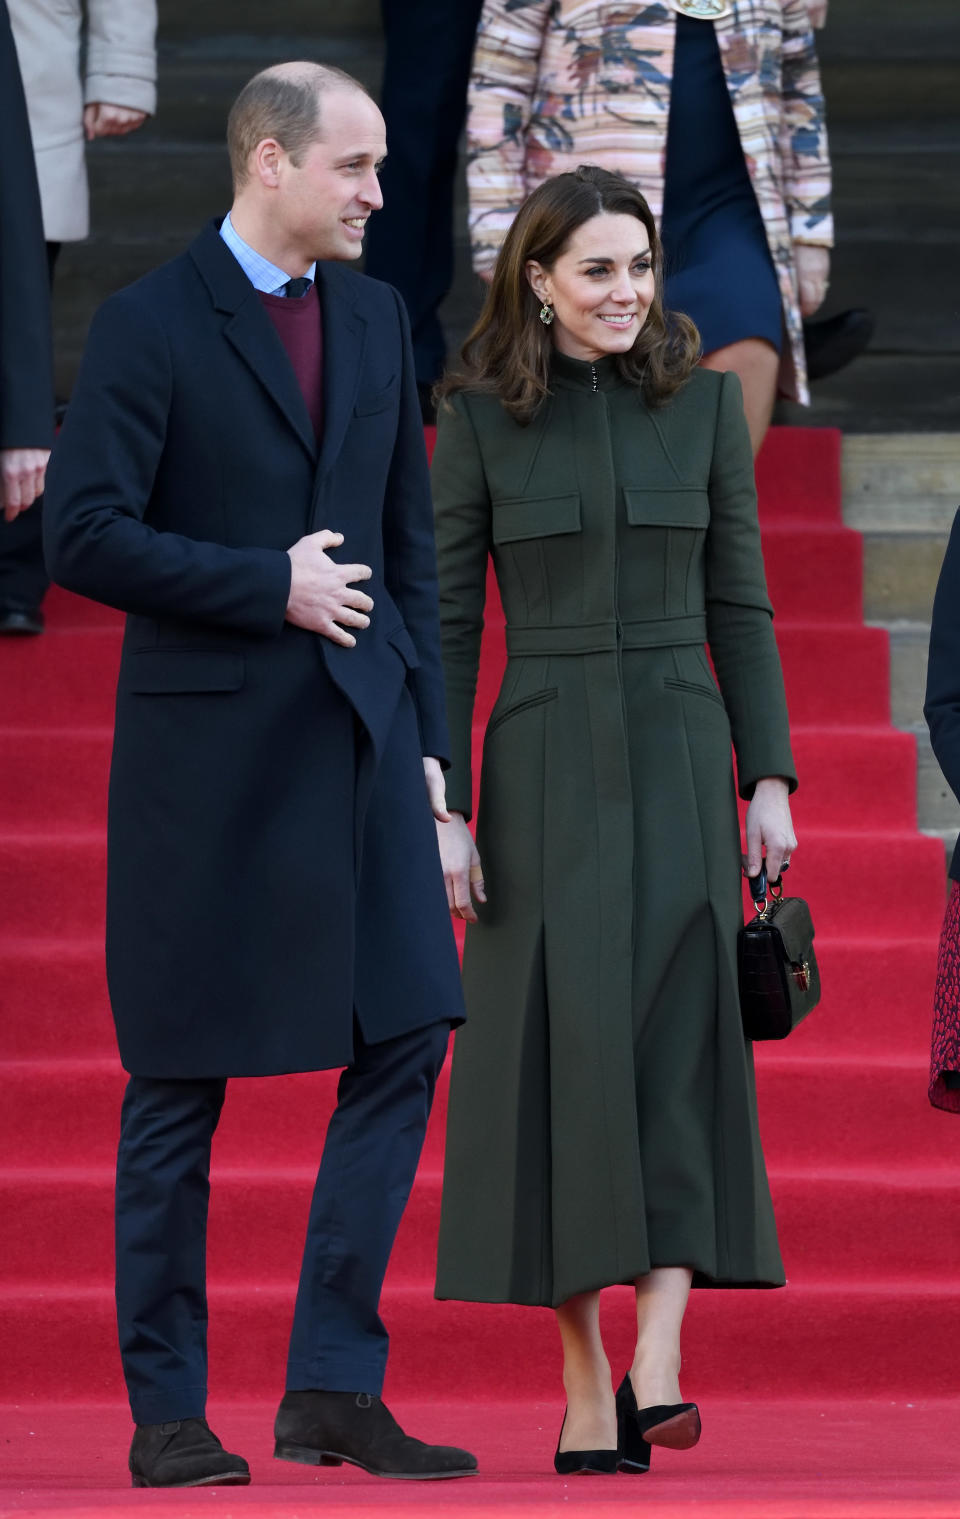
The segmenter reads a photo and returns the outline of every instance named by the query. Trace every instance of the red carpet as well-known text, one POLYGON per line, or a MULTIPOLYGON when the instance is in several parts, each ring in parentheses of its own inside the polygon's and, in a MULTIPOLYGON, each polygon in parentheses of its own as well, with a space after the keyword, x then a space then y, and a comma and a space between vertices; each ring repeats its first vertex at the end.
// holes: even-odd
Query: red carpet
MULTIPOLYGON (((704 1404, 706 1438, 686 1459, 665 1452, 650 1479, 561 1485, 548 1475, 560 1410, 555 1330, 547 1312, 430 1301, 446 1088, 442 1087, 417 1185, 390 1270, 383 1312, 394 1337, 387 1395, 398 1401, 433 1397, 430 1432, 468 1442, 472 1425, 486 1477, 427 1490, 269 1462, 267 1402, 279 1394, 302 1231, 334 1080, 330 1074, 233 1083, 215 1148, 211 1232, 211 1416, 216 1429, 252 1432, 245 1446, 270 1492, 138 1495, 177 1514, 312 1511, 318 1495, 359 1515, 375 1508, 585 1510, 636 1497, 650 1514, 960 1514, 959 1403, 960 1308, 960 1124, 926 1105, 926 1063, 936 939, 944 900, 943 848, 916 832, 914 742, 890 727, 887 636, 861 624, 861 540, 841 525, 838 434, 785 428, 772 433, 759 468, 765 543, 802 781, 794 812, 800 844, 789 885, 812 902, 825 990, 823 1006, 788 1043, 759 1051, 760 1112, 790 1284, 786 1292, 695 1294, 685 1340, 685 1392, 704 1404), (254 1434, 253 1415, 235 1399, 261 1404, 254 1434)), ((0 641, 0 999, 2 1252, 0 1258, 0 1401, 5 1405, 0 1443, 0 1513, 75 1508, 132 1513, 122 1460, 127 1434, 111 1304, 111 1174, 122 1079, 115 1057, 101 961, 106 771, 120 618, 57 591, 50 595, 48 636, 34 642, 0 641)), ((630 1353, 630 1294, 617 1291, 606 1306, 616 1368, 630 1353)), ((502 638, 490 613, 481 708, 490 707, 502 658, 502 638)))

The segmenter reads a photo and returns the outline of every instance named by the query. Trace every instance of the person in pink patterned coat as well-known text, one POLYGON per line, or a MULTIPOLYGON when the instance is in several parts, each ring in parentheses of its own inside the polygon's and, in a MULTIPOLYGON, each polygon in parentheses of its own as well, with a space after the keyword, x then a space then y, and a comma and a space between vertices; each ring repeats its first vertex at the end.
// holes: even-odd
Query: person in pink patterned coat
POLYGON ((484 0, 467 103, 469 218, 474 267, 488 276, 513 216, 528 193, 547 178, 589 162, 619 172, 639 186, 663 228, 670 308, 686 311, 700 328, 707 367, 738 371, 755 450, 763 439, 777 393, 808 402, 802 323, 825 299, 833 234, 830 169, 820 79, 807 0, 659 0, 628 7, 611 0, 484 0))

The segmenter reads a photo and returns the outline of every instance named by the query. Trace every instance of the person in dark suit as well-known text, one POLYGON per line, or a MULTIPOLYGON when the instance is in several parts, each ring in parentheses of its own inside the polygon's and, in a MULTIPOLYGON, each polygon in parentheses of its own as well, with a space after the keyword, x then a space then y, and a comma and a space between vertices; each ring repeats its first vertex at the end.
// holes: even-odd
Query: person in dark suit
MULTIPOLYGON (((15 524, 41 494, 53 435, 54 406, 50 301, 41 210, 28 119, 17 56, 5 0, 0 0, 0 124, 5 149, 0 179, 0 505, 1 531, 16 532, 15 524)), ((0 633, 30 631, 22 626, 24 610, 6 583, 13 567, 5 558, 0 558, 0 633)))
POLYGON ((380 1399, 388 1336, 377 1312, 382 1279, 419 1156, 437 1075, 463 1002, 432 817, 445 818, 442 769, 447 753, 430 493, 406 316, 395 290, 342 267, 360 254, 367 217, 382 204, 376 171, 385 151, 382 116, 356 80, 315 64, 289 63, 263 71, 240 92, 227 126, 236 191, 229 217, 208 225, 185 254, 109 299, 97 314, 49 479, 44 540, 54 580, 128 613, 119 676, 108 833, 107 961, 111 1000, 128 1084, 123 1107, 117 1182, 117 1300, 122 1360, 136 1424, 129 1462, 135 1486, 249 1481, 247 1462, 225 1451, 205 1423, 205 1227, 210 1149, 228 1078, 344 1066, 313 1197, 276 1436, 277 1457, 317 1464, 350 1461, 379 1476, 454 1477, 476 1469, 472 1455, 406 1437, 380 1399))
POLYGON ((381 100, 391 150, 382 175, 386 209, 369 230, 365 267, 368 274, 394 284, 405 301, 411 322, 416 377, 425 421, 434 421, 432 390, 444 370, 445 340, 438 311, 452 284, 454 265, 453 197, 459 140, 466 112, 467 84, 482 0, 381 0, 385 55, 381 100))

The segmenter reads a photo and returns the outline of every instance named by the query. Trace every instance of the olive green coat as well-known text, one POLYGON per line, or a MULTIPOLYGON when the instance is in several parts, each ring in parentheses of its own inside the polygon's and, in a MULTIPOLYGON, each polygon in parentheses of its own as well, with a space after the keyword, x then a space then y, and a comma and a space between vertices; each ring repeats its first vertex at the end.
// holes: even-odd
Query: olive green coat
POLYGON ((650 410, 609 359, 593 365, 556 356, 549 399, 527 428, 515 423, 493 397, 461 392, 440 418, 433 473, 445 669, 452 750, 447 804, 470 815, 471 733, 488 553, 492 552, 507 622, 508 667, 485 736, 477 826, 489 904, 467 932, 463 969, 469 1021, 457 1037, 452 1073, 437 1296, 554 1305, 577 1292, 634 1279, 656 1266, 688 1265, 702 1284, 780 1285, 783 1275, 756 1121, 752 1052, 742 1035, 736 981, 736 935, 741 922, 740 845, 731 751, 732 736, 742 796, 763 776, 794 777, 784 692, 761 556, 752 460, 737 378, 698 370, 669 404, 650 410), (720 689, 711 675, 704 644, 709 643, 720 689))

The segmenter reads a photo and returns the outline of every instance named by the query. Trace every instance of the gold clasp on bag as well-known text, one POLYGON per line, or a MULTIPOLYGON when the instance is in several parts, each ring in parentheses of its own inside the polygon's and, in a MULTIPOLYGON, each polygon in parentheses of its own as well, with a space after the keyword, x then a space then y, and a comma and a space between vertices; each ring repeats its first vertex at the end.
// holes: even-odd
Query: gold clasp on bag
POLYGON ((806 961, 792 966, 792 973, 799 990, 805 993, 809 988, 809 962, 806 961))

